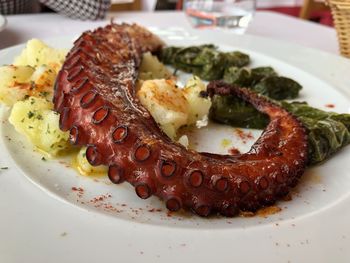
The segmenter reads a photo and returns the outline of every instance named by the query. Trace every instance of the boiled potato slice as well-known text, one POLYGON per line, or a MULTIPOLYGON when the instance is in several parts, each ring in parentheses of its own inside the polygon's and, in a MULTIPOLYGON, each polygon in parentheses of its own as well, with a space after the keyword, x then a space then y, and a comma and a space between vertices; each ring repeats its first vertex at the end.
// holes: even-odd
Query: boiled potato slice
POLYGON ((147 52, 143 54, 142 60, 139 71, 139 75, 138 78, 142 80, 157 79, 167 79, 171 77, 171 74, 165 66, 159 61, 157 57, 152 55, 150 52, 147 52))
POLYGON ((32 81, 38 86, 40 86, 53 87, 55 82, 56 76, 57 75, 53 68, 47 65, 40 65, 42 66, 38 66, 35 71, 31 77, 31 81, 32 81))
POLYGON ((28 41, 26 47, 18 57, 14 60, 14 65, 29 65, 35 67, 41 65, 48 65, 55 69, 56 73, 61 68, 67 52, 66 50, 56 49, 50 47, 40 40, 36 39, 31 39, 33 40, 28 41))
POLYGON ((40 97, 45 98, 49 100, 52 100, 53 92, 53 88, 57 74, 55 70, 50 66, 46 65, 40 65, 42 66, 38 66, 31 77, 30 82, 32 83, 31 87, 32 87, 28 94, 32 96, 40 97))
POLYGON ((70 133, 66 132, 62 132, 59 128, 59 116, 56 112, 52 111, 53 106, 52 103, 42 98, 30 97, 23 101, 19 101, 14 104, 9 119, 10 123, 15 127, 16 131, 26 136, 32 144, 42 151, 54 156, 60 154, 58 153, 69 148, 68 138, 70 133))
POLYGON ((10 65, 6 66, 0 67, 0 102, 5 104, 11 106, 16 102, 24 99, 29 96, 43 97, 51 100, 53 92, 53 87, 57 73, 51 66, 45 65, 38 66, 36 69, 30 66, 18 66, 10 65))
POLYGON ((205 119, 208 114, 211 104, 211 103, 210 99, 205 97, 201 96, 201 92, 205 92, 206 88, 205 84, 201 81, 201 79, 195 76, 188 80, 185 87, 183 90, 183 93, 188 102, 189 106, 189 116, 188 123, 189 125, 194 124, 198 121, 205 119))
POLYGON ((186 124, 188 119, 188 110, 189 106, 187 101, 182 92, 181 89, 177 88, 173 80, 168 80, 160 79, 158 80, 150 80, 144 81, 142 85, 137 94, 142 104, 148 109, 155 120, 161 127, 164 132, 171 138, 174 139, 176 136, 176 132, 178 128, 186 124))
POLYGON ((31 88, 30 83, 30 79, 34 71, 35 71, 33 67, 27 66, 19 66, 9 65, 0 67, 0 102, 5 104, 11 107, 16 101, 21 100, 28 94, 27 90, 31 88))

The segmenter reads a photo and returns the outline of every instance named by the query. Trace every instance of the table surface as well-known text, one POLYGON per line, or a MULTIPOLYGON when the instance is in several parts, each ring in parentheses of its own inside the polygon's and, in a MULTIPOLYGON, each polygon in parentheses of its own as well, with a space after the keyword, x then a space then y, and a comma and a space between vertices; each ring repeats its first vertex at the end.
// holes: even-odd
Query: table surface
MULTIPOLYGON (((96 258, 88 258, 82 254, 80 259, 86 262, 103 262, 108 259, 107 250, 116 249, 115 262, 118 262, 118 250, 111 244, 107 247, 98 246, 99 240, 113 240, 114 235, 118 235, 118 227, 113 220, 105 217, 99 217, 94 213, 85 212, 52 198, 48 198, 46 194, 24 178, 20 171, 10 174, 5 171, 0 172, 0 262, 9 262, 50 262, 49 259, 41 257, 40 251, 44 250, 54 258, 64 257, 68 263, 69 255, 74 255, 77 242, 82 246, 96 251, 96 258), (109 234, 102 235, 100 229, 110 229, 109 234), (62 221, 50 220, 59 214, 62 221), (41 242, 39 247, 36 240, 47 240, 46 245, 41 242), (66 237, 62 238, 62 233, 67 233, 66 237), (14 220, 21 224, 13 225, 14 220), (23 200, 20 202, 15 202, 11 200, 23 200), (88 231, 92 228, 97 231, 88 231)), ((290 17, 270 12, 257 12, 254 20, 247 31, 247 33, 286 41, 318 49, 332 53, 337 53, 337 43, 335 31, 331 28, 300 20, 290 17)), ((8 24, 6 29, 0 33, 0 49, 24 42, 33 37, 40 38, 78 34, 83 31, 106 23, 106 21, 90 22, 73 21, 55 14, 42 14, 38 15, 29 15, 7 16, 8 24)), ((146 26, 178 27, 191 28, 182 12, 160 12, 156 13, 125 13, 111 14, 116 21, 139 22, 146 26)), ((123 234, 119 238, 129 240, 125 249, 139 253, 139 248, 133 247, 129 237, 123 234)), ((143 230, 144 239, 142 246, 147 247, 149 242, 145 236, 153 236, 152 227, 143 230)), ((14 165, 9 164, 9 169, 16 169, 14 165)), ((190 253, 199 253, 195 249, 190 253)), ((168 257, 176 251, 170 251, 168 257)))

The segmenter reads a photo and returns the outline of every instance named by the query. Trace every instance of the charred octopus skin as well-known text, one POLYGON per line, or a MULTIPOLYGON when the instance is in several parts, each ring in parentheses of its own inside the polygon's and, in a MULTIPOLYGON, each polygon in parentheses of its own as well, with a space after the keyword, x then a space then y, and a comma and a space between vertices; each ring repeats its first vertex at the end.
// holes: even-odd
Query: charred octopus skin
POLYGON ((133 185, 138 196, 143 199, 154 195, 165 201, 166 207, 171 211, 182 209, 191 210, 198 215, 205 216, 218 212, 225 216, 235 216, 240 210, 254 211, 260 207, 274 203, 279 197, 288 193, 290 187, 294 186, 304 171, 307 160, 307 138, 305 130, 299 121, 286 111, 247 89, 236 88, 220 82, 213 82, 207 87, 210 94, 233 94, 250 103, 260 111, 269 115, 271 121, 260 137, 248 153, 237 155, 219 155, 188 150, 177 143, 171 141, 160 129, 150 114, 141 104, 135 95, 135 83, 142 53, 148 51, 157 52, 164 43, 141 26, 124 24, 120 25, 112 24, 91 32, 86 32, 77 40, 69 53, 56 81, 54 101, 55 109, 60 115, 60 128, 65 131, 70 131, 70 140, 72 144, 80 146, 87 145, 86 156, 91 165, 105 165, 109 167, 108 176, 112 182, 118 184, 126 181, 133 185))

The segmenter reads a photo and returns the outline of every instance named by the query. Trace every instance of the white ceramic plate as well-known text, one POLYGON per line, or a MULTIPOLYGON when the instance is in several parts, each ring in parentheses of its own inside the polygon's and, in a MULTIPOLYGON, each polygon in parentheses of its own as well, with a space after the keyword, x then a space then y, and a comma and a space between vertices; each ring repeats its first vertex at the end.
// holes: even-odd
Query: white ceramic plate
MULTIPOLYGON (((104 178, 93 179, 80 176, 70 166, 70 160, 58 160, 42 161, 40 153, 35 152, 22 136, 18 135, 7 122, 8 110, 3 108, 1 128, 2 147, 0 153, 0 166, 10 166, 0 172, 3 181, 0 187, 0 198, 9 198, 7 203, 1 206, 4 216, 3 223, 11 225, 0 227, 10 238, 0 253, 0 258, 22 261, 25 257, 28 262, 48 261, 57 262, 83 260, 90 262, 105 261, 135 262, 141 260, 148 262, 177 262, 181 259, 198 260, 205 262, 216 260, 224 262, 240 261, 247 262, 329 262, 346 262, 350 252, 344 249, 350 245, 349 211, 350 167, 349 161, 350 147, 346 148, 325 164, 309 169, 294 192, 292 201, 281 201, 277 205, 282 211, 265 217, 260 216, 231 218, 215 217, 207 220, 188 214, 168 214, 162 203, 155 197, 145 200, 137 198, 132 187, 126 184, 113 185, 104 178), (41 188, 44 192, 37 191, 36 187, 26 183, 25 177, 41 188), (27 242, 30 237, 35 239, 38 245, 27 242), (34 249, 43 248, 40 253, 34 249), (58 251, 71 251, 62 254, 58 251)), ((350 63, 344 59, 324 53, 256 37, 226 35, 219 32, 211 32, 209 37, 205 31, 193 36, 179 31, 164 31, 153 29, 170 44, 181 45, 204 43, 215 43, 225 50, 239 49, 250 54, 253 62, 252 66, 271 65, 282 75, 292 77, 304 86, 300 99, 308 101, 313 106, 327 110, 326 105, 333 104, 336 112, 349 112, 350 63)), ((248 139, 244 142, 236 136, 233 127, 213 125, 196 132, 193 138, 198 144, 198 150, 225 153, 232 145, 246 151, 254 140, 248 139), (227 139, 229 145, 223 146, 222 139, 227 139)), ((2 51, 0 57, 2 63, 10 63, 23 47, 22 45, 2 51)), ((56 47, 70 47, 73 38, 48 39, 48 43, 56 47)), ((260 133, 253 131, 254 138, 260 133)))
POLYGON ((0 15, 0 32, 4 29, 7 23, 7 22, 6 18, 2 15, 0 15))

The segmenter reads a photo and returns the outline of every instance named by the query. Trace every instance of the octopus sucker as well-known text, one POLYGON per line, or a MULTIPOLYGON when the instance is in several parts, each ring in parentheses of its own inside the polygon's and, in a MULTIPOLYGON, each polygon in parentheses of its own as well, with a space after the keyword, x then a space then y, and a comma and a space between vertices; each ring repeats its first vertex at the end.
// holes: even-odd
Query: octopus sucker
POLYGON ((250 103, 257 109, 270 117, 270 122, 260 137, 246 154, 222 155, 210 153, 200 153, 186 148, 167 137, 159 127, 150 114, 142 105, 136 96, 136 81, 142 54, 148 52, 157 53, 165 45, 160 39, 144 28, 134 24, 112 24, 105 27, 83 33, 81 37, 75 41, 57 78, 55 86, 54 103, 55 109, 60 115, 60 128, 65 131, 70 131, 70 143, 80 146, 87 146, 86 157, 92 165, 108 165, 108 176, 112 182, 118 184, 125 181, 134 186, 136 194, 143 199, 156 196, 163 200, 168 210, 173 211, 184 209, 205 217, 217 213, 227 217, 235 216, 240 210, 251 211, 273 203, 288 192, 298 181, 304 172, 308 159, 307 132, 298 119, 277 105, 247 89, 232 86, 219 81, 214 81, 208 84, 208 95, 235 95, 250 103))

